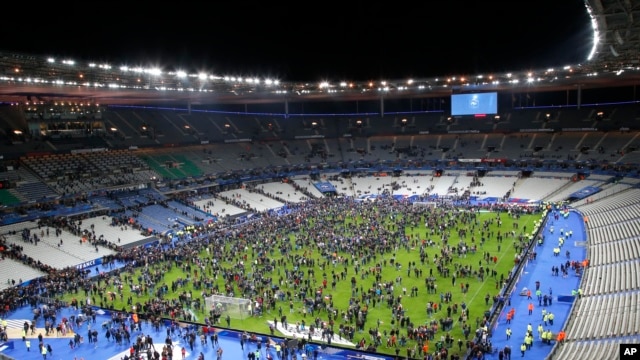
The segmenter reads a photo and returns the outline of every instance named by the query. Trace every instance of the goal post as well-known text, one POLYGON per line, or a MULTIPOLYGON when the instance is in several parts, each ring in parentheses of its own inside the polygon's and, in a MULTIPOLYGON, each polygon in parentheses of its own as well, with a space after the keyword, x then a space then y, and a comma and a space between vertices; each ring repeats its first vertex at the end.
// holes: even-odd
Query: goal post
POLYGON ((223 319, 227 317, 234 319, 244 319, 251 316, 251 301, 250 299, 217 295, 212 295, 205 298, 206 310, 216 318, 223 319))
POLYGON ((437 203, 432 201, 425 202, 415 201, 417 202, 413 202, 412 206, 415 208, 426 208, 430 209, 435 208, 437 207, 437 203))

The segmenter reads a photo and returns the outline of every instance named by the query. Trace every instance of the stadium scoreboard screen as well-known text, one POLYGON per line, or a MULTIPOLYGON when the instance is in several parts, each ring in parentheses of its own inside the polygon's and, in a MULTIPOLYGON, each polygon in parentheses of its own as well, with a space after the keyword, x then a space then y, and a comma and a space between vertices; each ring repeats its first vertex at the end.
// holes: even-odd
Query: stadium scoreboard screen
POLYGON ((497 92, 487 92, 483 93, 455 94, 451 95, 451 116, 462 116, 469 115, 473 116, 478 115, 489 115, 498 113, 498 99, 497 92))

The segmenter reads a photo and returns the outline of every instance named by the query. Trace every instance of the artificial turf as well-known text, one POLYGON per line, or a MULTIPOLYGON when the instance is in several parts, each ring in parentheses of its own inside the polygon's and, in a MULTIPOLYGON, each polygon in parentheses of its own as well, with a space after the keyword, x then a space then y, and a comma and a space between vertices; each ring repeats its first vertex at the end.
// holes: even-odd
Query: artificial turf
MULTIPOLYGON (((361 210, 345 212, 324 212, 320 215, 307 217, 288 228, 242 234, 226 239, 225 249, 211 247, 200 252, 199 259, 211 258, 216 251, 223 254, 224 261, 218 263, 219 271, 214 272, 210 261, 203 272, 198 273, 199 280, 208 279, 214 287, 224 290, 227 283, 221 273, 225 270, 253 274, 258 271, 271 278, 270 289, 274 284, 285 292, 297 293, 302 285, 287 280, 286 273, 293 272, 295 259, 305 258, 308 265, 298 267, 309 279, 310 294, 321 289, 323 298, 330 298, 337 313, 334 326, 354 324, 343 320, 342 315, 354 299, 362 300, 362 292, 373 293, 379 287, 383 294, 393 285, 391 292, 396 300, 400 295, 404 314, 414 326, 426 325, 447 317, 447 307, 457 305, 458 311, 451 314, 453 325, 449 333, 454 342, 448 353, 462 355, 466 349, 462 328, 461 305, 465 303, 469 313, 470 338, 502 287, 500 278, 507 278, 515 263, 516 247, 528 241, 529 234, 540 219, 540 214, 526 214, 512 215, 504 211, 500 212, 430 209, 406 212, 366 204, 361 210), (362 247, 353 253, 344 251, 340 248, 332 249, 329 242, 337 238, 355 241, 361 236, 375 239, 376 246, 362 247), (448 269, 449 275, 441 273, 435 264, 436 258, 441 258, 445 243, 454 249, 464 242, 468 249, 466 255, 452 253, 449 261, 443 263, 442 267, 448 269), (438 303, 438 311, 428 315, 426 308, 429 302, 438 303), (242 242, 246 250, 244 254, 238 253, 236 242, 242 242), (435 288, 428 292, 426 282, 431 276, 435 288), (483 280, 478 274, 480 268, 486 271, 483 280), (336 285, 332 286, 332 274, 337 274, 336 285), (443 301, 447 293, 451 294, 451 302, 443 301), (269 271, 265 264, 275 265, 269 271), (352 277, 356 281, 355 290, 352 285, 352 277), (327 287, 323 286, 323 279, 327 279, 327 287), (460 349, 458 339, 463 340, 460 349)), ((317 316, 327 321, 327 312, 316 312, 314 316, 303 313, 303 302, 292 295, 292 299, 277 300, 273 309, 265 309, 260 316, 233 317, 230 322, 230 328, 265 334, 270 333, 267 320, 280 319, 280 308, 290 325, 303 320, 309 325, 317 316), (294 311, 288 311, 292 300, 294 311)), ((195 257, 177 262, 149 264, 149 271, 161 274, 161 281, 153 287, 157 290, 162 283, 170 287, 175 281, 188 279, 182 287, 165 295, 164 299, 173 299, 189 291, 192 299, 201 298, 203 290, 210 291, 210 287, 195 287, 194 269, 199 269, 195 257)), ((369 330, 378 327, 383 343, 377 347, 377 352, 394 355, 397 349, 385 346, 392 329, 400 329, 399 334, 407 334, 398 319, 392 320, 392 309, 387 303, 370 299, 363 332, 355 332, 352 342, 356 343, 363 338, 370 344, 369 330)), ((145 302, 156 296, 152 290, 136 295, 125 280, 127 276, 133 284, 139 284, 141 268, 137 268, 133 273, 122 273, 118 276, 124 285, 121 290, 112 284, 102 283, 103 294, 108 291, 117 293, 114 299, 98 300, 94 304, 118 310, 133 311, 127 300, 131 296, 133 304, 145 302)), ((209 310, 190 308, 199 323, 209 316, 209 310)), ((447 332, 439 331, 429 343, 432 350, 447 332)), ((409 339, 399 352, 405 355, 407 348, 422 346, 409 339)), ((67 301, 77 298, 79 294, 66 294, 62 298, 67 301)), ((224 317, 219 326, 227 326, 224 317)), ((239 296, 238 288, 234 286, 235 295, 239 296)))

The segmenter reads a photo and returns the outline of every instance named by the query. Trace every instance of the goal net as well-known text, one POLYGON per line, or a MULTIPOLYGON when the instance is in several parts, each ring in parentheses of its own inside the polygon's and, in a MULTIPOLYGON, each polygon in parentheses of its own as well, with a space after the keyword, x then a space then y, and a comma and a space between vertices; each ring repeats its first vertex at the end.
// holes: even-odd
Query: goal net
POLYGON ((251 300, 243 298, 223 296, 221 295, 212 295, 205 298, 206 309, 214 318, 223 319, 227 317, 235 319, 244 319, 251 315, 251 300))
POLYGON ((413 207, 416 208, 429 208, 429 209, 438 207, 437 206, 437 204, 438 203, 429 201, 430 202, 423 202, 415 201, 417 202, 413 202, 413 207))

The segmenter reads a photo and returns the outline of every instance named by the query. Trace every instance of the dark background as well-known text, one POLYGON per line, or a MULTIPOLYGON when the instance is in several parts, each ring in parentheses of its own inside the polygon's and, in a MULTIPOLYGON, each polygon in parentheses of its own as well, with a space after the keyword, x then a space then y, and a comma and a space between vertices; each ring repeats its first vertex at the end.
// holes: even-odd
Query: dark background
POLYGON ((114 66, 157 66, 163 69, 182 69, 190 72, 203 71, 223 75, 272 77, 287 81, 351 80, 358 81, 472 74, 555 67, 584 61, 591 47, 591 26, 583 0, 493 1, 463 1, 459 0, 410 2, 396 1, 331 1, 318 2, 233 2, 117 3, 109 2, 49 3, 13 3, 3 6, 4 21, 0 22, 1 50, 6 51, 109 63, 114 66))

